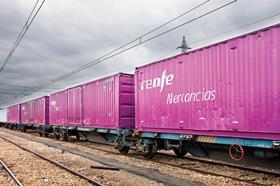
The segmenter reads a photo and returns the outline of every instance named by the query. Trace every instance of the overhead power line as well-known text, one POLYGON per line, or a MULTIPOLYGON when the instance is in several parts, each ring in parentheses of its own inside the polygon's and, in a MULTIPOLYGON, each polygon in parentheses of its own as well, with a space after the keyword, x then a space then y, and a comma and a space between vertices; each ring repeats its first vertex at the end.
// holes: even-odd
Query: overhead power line
MULTIPOLYGON (((0 86, 6 87, 8 89, 24 89, 26 90, 31 89, 36 87, 32 86, 34 87, 30 86, 18 85, 14 84, 0 83, 0 86)), ((47 87, 43 88, 43 89, 48 90, 57 90, 61 88, 59 88, 49 87, 45 88, 47 87)), ((1 87, 0 89, 2 89, 1 87)))
MULTIPOLYGON (((145 43, 170 32, 188 24, 208 15, 213 13, 230 5, 236 2, 238 0, 233 0, 214 9, 183 23, 176 26, 172 28, 158 34, 150 37, 146 39, 143 39, 143 37, 161 28, 172 21, 173 21, 177 18, 181 17, 180 15, 164 24, 154 29, 143 35, 142 35, 120 47, 100 57, 72 71, 40 85, 33 89, 31 93, 33 93, 47 86, 48 86, 73 75, 82 71, 90 67, 98 64, 109 59, 125 52, 145 43), (131 46, 130 46, 129 45, 137 41, 138 41, 137 43, 131 46), (126 48, 125 49, 128 45, 130 47, 126 48)), ((198 8, 208 2, 209 1, 206 1, 202 3, 184 13, 184 15, 198 8)))
POLYGON ((44 0, 43 0, 37 9, 36 11, 36 7, 38 6, 39 0, 37 0, 32 10, 27 19, 27 20, 24 25, 13 46, 10 51, 3 64, 0 69, 0 74, 4 69, 5 67, 8 63, 10 59, 14 53, 16 49, 20 43, 24 36, 34 20, 44 3, 46 1, 44 0))
MULTIPOLYGON (((253 22, 252 22, 245 24, 242 25, 236 28, 227 31, 207 38, 205 38, 201 41, 202 40, 198 41, 195 41, 190 44, 192 44, 201 43, 199 42, 204 42, 209 39, 215 37, 222 35, 225 35, 226 34, 240 29, 243 28, 253 25, 257 24, 264 21, 268 20, 272 18, 280 16, 280 12, 278 12, 274 14, 269 16, 263 17, 260 19, 253 22)), ((165 56, 166 55, 177 50, 176 48, 175 50, 173 46, 172 48, 165 52, 165 56)), ((149 61, 155 61, 159 60, 163 58, 163 55, 160 56, 162 57, 157 57, 156 59, 152 60, 149 61)))
MULTIPOLYGON (((207 0, 197 5, 191 9, 179 15, 165 23, 155 28, 140 36, 131 41, 130 41, 111 51, 100 57, 99 59, 101 59, 114 53, 125 47, 126 47, 135 42, 139 40, 139 38, 142 38, 156 31, 172 22, 189 13, 197 9, 210 1, 211 0, 207 0)), ((52 84, 67 77, 70 77, 68 76, 80 72, 76 70, 78 70, 84 68, 91 63, 95 62, 94 61, 94 60, 87 64, 80 67, 79 68, 72 71, 56 78, 50 82, 47 82, 36 87, 34 87, 30 88, 31 93, 35 92, 49 85, 48 83, 52 84)), ((23 91, 16 96, 14 97, 17 98, 24 93, 23 91)))
MULTIPOLYGON (((228 6, 234 3, 238 0, 234 0, 230 2, 209 11, 197 17, 183 23, 161 33, 150 37, 146 39, 143 39, 143 35, 144 36, 148 35, 149 32, 145 34, 140 36, 134 40, 104 55, 97 59, 92 61, 87 64, 80 67, 72 71, 40 85, 34 88, 31 88, 31 91, 29 95, 35 92, 37 92, 45 87, 49 86, 49 85, 66 78, 75 74, 92 66, 98 64, 111 58, 134 48, 142 44, 152 40, 163 35, 181 27, 197 20, 208 15, 228 6), (139 41, 137 43, 129 47, 127 46, 137 41, 139 41), (124 48, 124 47, 128 47, 129 48, 124 48)), ((208 0, 204 2, 195 7, 188 11, 186 12, 190 12, 198 8, 204 4, 210 0, 208 0)), ((21 95, 25 93, 23 92, 14 97, 17 98, 25 97, 26 95, 19 97, 21 95)), ((150 31, 150 33, 151 33, 156 30, 164 26, 160 26, 150 31)), ((181 15, 177 16, 179 18, 180 16, 181 15)))
POLYGON ((276 17, 280 16, 280 12, 278 12, 274 14, 269 16, 264 17, 253 22, 252 22, 245 24, 242 25, 232 30, 232 29, 229 30, 222 33, 219 33, 203 39, 204 40, 198 40, 191 43, 189 44, 197 44, 205 42, 210 39, 212 40, 214 38, 220 37, 224 35, 228 34, 234 31, 235 32, 242 29, 250 26, 255 25, 262 22, 273 18, 276 17))
MULTIPOLYGON (((190 45, 196 45, 194 44, 204 43, 209 40, 213 40, 213 38, 217 38, 224 35, 234 32, 235 32, 242 29, 250 26, 255 25, 262 22, 270 19, 276 17, 280 16, 280 12, 276 12, 278 13, 268 16, 267 16, 253 22, 247 23, 233 29, 231 29, 227 31, 213 35, 209 37, 191 42, 190 45)), ((178 50, 179 49, 174 47, 176 46, 172 46, 172 48, 170 48, 167 50, 162 54, 157 57, 150 60, 148 61, 156 61, 161 59, 168 55, 172 55, 170 54, 178 50)))
POLYGON ((0 89, 0 95, 12 95, 16 93, 8 92, 2 92, 0 89))

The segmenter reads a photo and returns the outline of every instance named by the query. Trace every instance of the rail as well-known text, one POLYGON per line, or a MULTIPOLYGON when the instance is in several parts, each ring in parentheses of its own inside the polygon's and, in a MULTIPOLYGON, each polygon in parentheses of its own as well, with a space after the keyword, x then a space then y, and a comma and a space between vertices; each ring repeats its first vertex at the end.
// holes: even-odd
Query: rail
POLYGON ((35 152, 25 148, 18 144, 8 139, 1 136, 0 137, 0 138, 12 144, 25 151, 35 155, 44 160, 57 166, 58 167, 59 167, 71 173, 72 174, 77 176, 83 179, 88 181, 90 183, 97 186, 101 186, 102 185, 93 180, 85 176, 78 172, 67 167, 60 163, 54 161, 39 154, 35 152))
POLYGON ((23 186, 23 185, 17 178, 14 174, 2 160, 0 160, 0 162, 3 167, 6 171, 12 178, 14 180, 18 186, 23 186))

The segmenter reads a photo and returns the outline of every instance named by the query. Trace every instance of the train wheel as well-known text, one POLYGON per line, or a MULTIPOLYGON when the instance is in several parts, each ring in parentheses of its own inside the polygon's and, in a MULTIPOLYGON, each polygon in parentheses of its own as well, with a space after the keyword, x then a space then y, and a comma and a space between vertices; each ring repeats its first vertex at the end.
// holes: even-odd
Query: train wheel
POLYGON ((69 135, 67 131, 63 131, 62 133, 62 137, 64 141, 68 141, 69 139, 69 135))
POLYGON ((119 152, 124 155, 125 155, 129 152, 130 148, 127 146, 122 146, 124 147, 119 147, 119 152))
POLYGON ((40 137, 44 136, 43 135, 41 131, 39 131, 39 132, 40 137))
POLYGON ((230 146, 229 150, 229 154, 232 159, 236 161, 239 161, 243 159, 245 153, 243 147, 241 145, 237 144, 234 144, 230 146))
POLYGON ((156 143, 152 144, 149 144, 148 147, 147 151, 148 149, 148 151, 143 153, 144 158, 147 159, 152 159, 157 151, 157 147, 156 143))
POLYGON ((180 147, 178 148, 173 148, 174 153, 178 156, 176 157, 184 157, 187 153, 187 152, 184 148, 180 147))
POLYGON ((26 128, 24 126, 21 128, 21 132, 26 133, 26 128))
POLYGON ((58 141, 60 139, 60 135, 59 134, 55 134, 55 137, 58 141))
POLYGON ((76 135, 76 139, 79 140, 80 140, 80 134, 78 132, 76 135))
POLYGON ((44 137, 48 137, 48 134, 50 133, 46 132, 44 133, 44 137))

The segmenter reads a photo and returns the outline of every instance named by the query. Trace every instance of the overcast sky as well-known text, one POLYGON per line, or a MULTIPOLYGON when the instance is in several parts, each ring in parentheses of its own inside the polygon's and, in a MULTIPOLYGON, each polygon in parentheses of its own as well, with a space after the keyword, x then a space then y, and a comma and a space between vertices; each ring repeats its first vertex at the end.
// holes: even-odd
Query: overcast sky
MULTIPOLYGON (((222 40, 229 37, 274 24, 279 23, 280 16, 275 16, 269 19, 264 19, 280 12, 280 0, 240 0, 226 8, 184 26, 165 35, 108 60, 78 74, 49 86, 49 88, 31 95, 15 99, 16 95, 22 94, 23 90, 40 85, 89 62, 156 27, 201 3, 206 0, 189 1, 183 0, 106 0, 47 0, 3 72, 0 73, 0 107, 37 97, 76 84, 119 72, 126 72, 133 73, 135 67, 177 54, 181 51, 175 50, 180 44, 184 34, 192 48, 202 47, 207 44, 222 40), (253 24, 259 20, 263 20, 253 24)), ((36 1, 37 0, 0 0, 0 66, 5 59, 36 1)), ((226 0, 211 0, 200 8, 156 32, 156 34, 187 21, 230 1, 226 0)))

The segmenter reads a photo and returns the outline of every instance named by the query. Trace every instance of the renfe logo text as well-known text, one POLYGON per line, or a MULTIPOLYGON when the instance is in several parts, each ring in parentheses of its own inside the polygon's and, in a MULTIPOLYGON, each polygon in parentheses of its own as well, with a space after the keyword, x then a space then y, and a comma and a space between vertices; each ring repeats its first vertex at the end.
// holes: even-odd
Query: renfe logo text
POLYGON ((162 91, 164 87, 164 86, 168 85, 172 85, 172 82, 174 78, 174 75, 172 74, 167 75, 166 72, 166 70, 164 70, 161 76, 162 77, 155 77, 154 79, 150 79, 142 81, 141 86, 141 90, 154 88, 159 87, 160 87, 160 92, 162 92, 162 91))
MULTIPOLYGON (((166 99, 166 103, 169 104, 187 103, 190 102, 211 101, 212 101, 216 99, 216 90, 214 89, 207 89, 203 88, 203 89, 195 91, 190 91, 178 93, 170 92, 168 92, 166 99)), ((166 74, 166 68, 162 73, 160 77, 156 77, 152 79, 145 80, 141 82, 141 90, 148 89, 150 89, 159 87, 161 93, 165 86, 169 86, 173 84, 174 76, 175 78, 174 74, 166 74)))
POLYGON ((190 102, 191 102, 210 101, 215 100, 216 96, 216 90, 207 90, 203 91, 191 92, 182 93, 178 94, 170 93, 167 95, 167 104, 185 103, 190 102))

